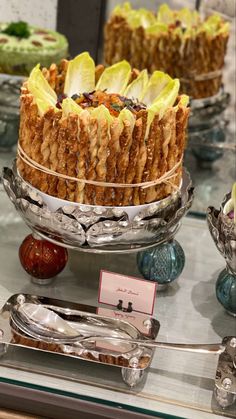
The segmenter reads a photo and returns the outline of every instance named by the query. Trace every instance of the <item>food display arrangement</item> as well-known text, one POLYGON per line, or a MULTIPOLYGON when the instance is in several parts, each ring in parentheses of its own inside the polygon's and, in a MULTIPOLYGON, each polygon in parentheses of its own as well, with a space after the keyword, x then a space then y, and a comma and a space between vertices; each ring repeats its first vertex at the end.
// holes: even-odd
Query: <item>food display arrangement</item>
POLYGON ((229 24, 219 15, 215 14, 204 18, 196 11, 185 8, 177 11, 170 9, 168 5, 162 4, 156 14, 143 8, 137 10, 132 8, 128 2, 116 6, 105 26, 104 37, 104 59, 107 64, 113 64, 123 59, 128 60, 132 66, 141 70, 146 68, 150 74, 157 69, 166 72, 173 77, 178 77, 181 81, 181 90, 194 98, 203 98, 217 94, 222 83, 222 72, 229 34, 229 24))
POLYGON ((0 73, 27 76, 35 65, 40 62, 42 66, 48 66, 52 63, 58 63, 68 55, 68 43, 64 35, 52 30, 44 29, 27 24, 26 22, 20 21, 21 22, 4 23, 0 23, 0 73))
POLYGON ((18 171, 23 179, 43 193, 60 199, 82 204, 118 207, 142 205, 162 200, 180 189, 182 176, 182 163, 186 137, 186 129, 189 112, 187 95, 179 95, 179 81, 158 70, 149 77, 146 70, 139 72, 132 69, 128 62, 124 60, 104 69, 103 65, 96 66, 86 51, 70 61, 64 60, 60 66, 51 65, 49 69, 40 70, 39 66, 35 67, 22 87, 21 96, 18 171))
MULTIPOLYGON (((20 98, 20 123, 17 156, 12 168, 4 168, 2 178, 5 190, 25 222, 33 230, 20 247, 19 255, 22 265, 27 272, 39 281, 32 281, 39 285, 48 285, 55 274, 61 272, 67 261, 67 251, 56 254, 56 246, 92 253, 118 253, 142 250, 137 259, 139 270, 147 280, 155 281, 163 287, 178 277, 182 271, 185 260, 183 249, 173 238, 193 199, 193 190, 191 180, 183 165, 187 126, 190 112, 188 94, 195 98, 213 96, 219 91, 229 30, 229 25, 218 16, 211 16, 203 20, 198 13, 183 9, 177 12, 163 4, 156 15, 145 9, 134 10, 127 3, 115 9, 105 28, 105 57, 107 65, 96 65, 87 51, 70 60, 65 59, 68 49, 66 38, 56 32, 43 30, 21 23, 0 26, 0 70, 10 74, 30 75, 22 84, 20 98), (57 270, 46 274, 48 267, 55 267, 57 260, 61 263, 57 270), (158 265, 159 271, 155 276, 154 268, 158 265), (42 268, 44 262, 46 267, 43 278, 42 268)), ((84 305, 30 294, 15 294, 8 299, 0 312, 1 351, 3 355, 11 348, 21 347, 50 354, 118 367, 125 383, 133 387, 141 381, 152 360, 155 347, 212 354, 224 354, 223 368, 227 357, 235 357, 235 352, 230 346, 235 338, 229 337, 216 344, 193 344, 155 342, 161 324, 150 315, 133 311, 129 321, 120 320, 115 310, 84 305)), ((236 185, 226 198, 219 212, 209 210, 208 222, 211 234, 227 263, 228 274, 219 280, 219 292, 224 298, 224 306, 229 313, 235 315, 235 261, 236 185)))

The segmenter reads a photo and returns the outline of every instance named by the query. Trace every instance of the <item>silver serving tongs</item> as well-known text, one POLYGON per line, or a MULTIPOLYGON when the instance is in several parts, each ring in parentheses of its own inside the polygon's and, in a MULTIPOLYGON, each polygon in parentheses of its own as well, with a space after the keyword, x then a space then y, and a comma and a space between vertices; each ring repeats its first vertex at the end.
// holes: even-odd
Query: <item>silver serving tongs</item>
POLYGON ((112 336, 105 336, 101 335, 97 336, 83 336, 80 334, 55 312, 39 304, 25 303, 11 309, 11 318, 14 324, 23 332, 37 340, 43 340, 44 342, 62 344, 78 343, 98 341, 108 341, 123 342, 144 347, 153 348, 161 348, 191 352, 219 354, 225 350, 225 346, 221 343, 211 344, 192 344, 172 343, 158 342, 150 340, 146 340, 127 338, 112 336))

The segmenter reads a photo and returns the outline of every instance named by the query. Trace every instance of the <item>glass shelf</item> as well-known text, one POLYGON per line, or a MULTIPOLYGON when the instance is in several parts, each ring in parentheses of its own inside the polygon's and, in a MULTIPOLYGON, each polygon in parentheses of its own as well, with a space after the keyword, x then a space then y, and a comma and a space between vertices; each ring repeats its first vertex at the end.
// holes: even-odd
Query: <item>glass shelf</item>
POLYGON ((231 190, 232 186, 236 179, 236 150, 220 148, 210 148, 206 145, 201 145, 189 146, 185 154, 185 166, 191 175, 192 181, 195 188, 195 195, 191 209, 191 214, 198 216, 205 217, 207 208, 210 205, 219 208, 219 203, 223 198, 225 194, 231 190), (218 153, 218 158, 209 165, 209 164, 204 167, 194 155, 194 151, 197 147, 201 149, 201 153, 207 155, 207 154, 218 153))
MULTIPOLYGON (((50 395, 55 394, 102 404, 158 417, 164 414, 171 418, 179 418, 204 419, 226 415, 232 418, 236 417, 235 405, 223 411, 217 404, 213 396, 214 380, 218 357, 211 355, 200 355, 163 350, 156 350, 151 366, 143 382, 133 389, 129 389, 123 382, 118 368, 98 365, 52 355, 33 352, 28 349, 11 349, 0 360, 0 383, 10 383, 36 390, 43 390, 50 395)), ((177 238, 185 250, 186 265, 179 279, 165 291, 157 295, 155 314, 161 325, 158 339, 165 341, 192 343, 212 343, 220 341, 227 335, 235 335, 235 319, 230 317, 217 302, 215 294, 215 283, 217 276, 224 265, 224 261, 218 253, 209 234, 205 221, 186 216, 177 238)), ((68 265, 51 286, 42 287, 32 284, 20 265, 17 250, 28 231, 5 194, 0 192, 1 219, 0 224, 0 307, 12 294, 21 292, 41 295, 93 305, 97 304, 99 270, 103 269, 139 277, 135 254, 125 255, 91 255, 71 251, 68 265)))

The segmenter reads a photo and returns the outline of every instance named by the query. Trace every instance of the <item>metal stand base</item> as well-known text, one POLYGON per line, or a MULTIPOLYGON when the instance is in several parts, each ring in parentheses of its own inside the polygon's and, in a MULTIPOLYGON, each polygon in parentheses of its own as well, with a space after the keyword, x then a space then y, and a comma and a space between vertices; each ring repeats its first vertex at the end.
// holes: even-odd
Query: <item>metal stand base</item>
POLYGON ((30 278, 32 283, 36 285, 44 286, 45 285, 50 285, 56 278, 56 276, 51 278, 42 279, 33 277, 32 275, 30 278))
POLYGON ((123 380, 128 386, 133 387, 135 386, 142 381, 144 374, 144 370, 139 370, 123 368, 122 367, 121 372, 123 380))

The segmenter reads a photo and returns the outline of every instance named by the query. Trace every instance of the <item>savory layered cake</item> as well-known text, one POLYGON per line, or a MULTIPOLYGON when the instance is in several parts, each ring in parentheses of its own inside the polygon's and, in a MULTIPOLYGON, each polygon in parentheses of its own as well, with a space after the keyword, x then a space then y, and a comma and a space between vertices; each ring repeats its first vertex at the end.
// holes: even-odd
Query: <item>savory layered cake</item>
POLYGON ((25 22, 17 22, 9 24, 5 23, 0 23, 0 73, 19 75, 28 75, 34 66, 39 62, 40 62, 42 66, 48 66, 52 63, 59 63, 62 59, 67 57, 68 53, 68 43, 65 36, 57 32, 36 27, 29 25, 25 22))
POLYGON ((222 82, 222 71, 229 33, 229 23, 224 21, 220 16, 215 14, 202 19, 197 11, 191 11, 187 8, 179 10, 171 10, 167 4, 161 5, 157 13, 144 9, 133 10, 128 2, 116 7, 105 26, 104 58, 106 63, 110 65, 124 59, 128 60, 132 66, 141 70, 146 68, 150 74, 157 69, 166 72, 173 77, 181 79, 181 91, 190 95, 194 98, 201 98, 211 96, 218 92, 222 82))
POLYGON ((86 51, 70 61, 63 60, 59 66, 54 64, 41 70, 38 64, 32 71, 21 92, 20 127, 18 147, 18 169, 21 176, 32 185, 44 193, 63 199, 84 204, 108 206, 124 206, 145 204, 162 199, 179 189, 182 177, 182 162, 186 137, 186 129, 189 112, 187 95, 179 95, 179 81, 158 70, 149 77, 146 69, 140 72, 132 69, 129 63, 125 60, 106 68, 101 65, 96 67, 93 60, 86 51))

